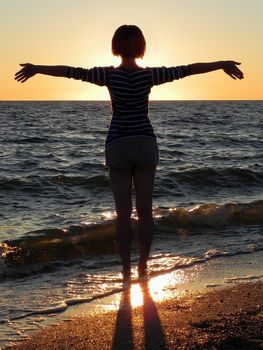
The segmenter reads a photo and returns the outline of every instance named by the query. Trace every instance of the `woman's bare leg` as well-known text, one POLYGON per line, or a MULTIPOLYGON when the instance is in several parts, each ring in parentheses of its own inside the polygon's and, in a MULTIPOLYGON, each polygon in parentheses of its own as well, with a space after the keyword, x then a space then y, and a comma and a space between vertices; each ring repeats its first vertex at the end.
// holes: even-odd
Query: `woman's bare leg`
POLYGON ((134 178, 134 183, 136 195, 136 208, 138 216, 139 230, 139 242, 140 256, 138 266, 138 270, 139 276, 144 276, 147 272, 147 262, 149 255, 150 250, 153 236, 153 230, 154 228, 152 210, 152 202, 154 183, 155 173, 156 167, 139 170, 135 170, 133 174, 134 178))
POLYGON ((115 202, 116 211, 117 215, 116 222, 116 235, 119 246, 121 261, 122 259, 123 271, 123 275, 124 279, 129 279, 131 274, 131 254, 132 232, 131 224, 132 202, 132 170, 126 170, 113 168, 109 168, 110 181, 115 202))

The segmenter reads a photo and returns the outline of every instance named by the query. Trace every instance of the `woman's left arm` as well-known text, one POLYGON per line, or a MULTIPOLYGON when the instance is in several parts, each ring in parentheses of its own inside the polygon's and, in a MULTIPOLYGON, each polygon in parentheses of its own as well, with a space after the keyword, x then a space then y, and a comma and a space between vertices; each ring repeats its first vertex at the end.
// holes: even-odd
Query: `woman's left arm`
POLYGON ((243 72, 236 66, 241 64, 242 63, 228 60, 230 61, 221 61, 206 63, 196 63, 188 65, 189 68, 191 72, 191 74, 199 74, 206 73, 217 70, 221 69, 232 78, 234 79, 239 78, 237 79, 241 79, 245 78, 243 72))

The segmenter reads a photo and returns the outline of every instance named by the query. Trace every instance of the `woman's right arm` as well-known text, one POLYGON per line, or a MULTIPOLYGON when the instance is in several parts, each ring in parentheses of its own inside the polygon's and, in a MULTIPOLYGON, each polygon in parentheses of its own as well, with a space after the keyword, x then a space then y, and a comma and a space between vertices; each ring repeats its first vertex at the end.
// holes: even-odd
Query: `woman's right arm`
POLYGON ((53 76, 58 77, 67 77, 67 71, 68 67, 66 66, 59 66, 61 65, 55 66, 39 65, 35 65, 28 63, 24 63, 26 64, 20 64, 23 68, 15 74, 15 80, 16 80, 22 83, 26 81, 30 78, 37 74, 41 74, 53 76))
POLYGON ((35 65, 28 63, 24 64, 20 64, 23 68, 15 74, 15 80, 16 80, 22 83, 26 81, 30 78, 37 74, 41 74, 58 77, 62 77, 71 78, 88 82, 101 86, 106 86, 108 79, 108 67, 94 67, 90 69, 86 69, 77 67, 77 68, 61 65, 55 66, 39 65, 35 65))

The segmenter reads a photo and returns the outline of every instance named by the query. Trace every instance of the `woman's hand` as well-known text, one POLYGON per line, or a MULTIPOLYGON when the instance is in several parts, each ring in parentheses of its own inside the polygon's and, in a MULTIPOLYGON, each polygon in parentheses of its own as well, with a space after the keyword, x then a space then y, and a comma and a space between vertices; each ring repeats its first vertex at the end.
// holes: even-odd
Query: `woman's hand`
POLYGON ((238 78, 239 79, 243 79, 244 77, 243 72, 236 66, 238 65, 242 64, 241 63, 233 61, 222 61, 222 67, 223 71, 227 74, 232 78, 234 79, 238 78))
POLYGON ((15 74, 15 80, 22 83, 26 81, 30 78, 34 76, 34 75, 38 73, 37 71, 37 67, 35 65, 28 63, 24 63, 26 64, 20 64, 23 68, 15 74))

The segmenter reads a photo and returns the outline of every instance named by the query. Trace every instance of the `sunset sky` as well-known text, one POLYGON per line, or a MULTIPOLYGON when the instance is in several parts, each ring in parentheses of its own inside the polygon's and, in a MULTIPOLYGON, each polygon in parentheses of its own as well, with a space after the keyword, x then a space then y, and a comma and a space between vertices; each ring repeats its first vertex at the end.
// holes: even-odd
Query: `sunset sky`
POLYGON ((242 62, 240 68, 244 71, 245 79, 241 81, 233 80, 221 71, 214 72, 204 75, 195 76, 161 86, 152 89, 151 99, 173 100, 200 99, 263 99, 263 71, 262 67, 263 57, 263 0, 135 0, 131 1, 109 0, 0 0, 1 58, 1 71, 0 100, 104 100, 109 98, 107 89, 78 81, 61 78, 56 78, 38 75, 24 84, 18 83, 14 80, 14 74, 19 68, 19 63, 29 63, 54 65, 61 64, 85 67, 118 65, 119 60, 111 55, 111 38, 116 28, 123 24, 136 24, 143 30, 147 43, 147 50, 144 59, 137 62, 142 66, 174 66, 184 64, 230 59, 242 62))

